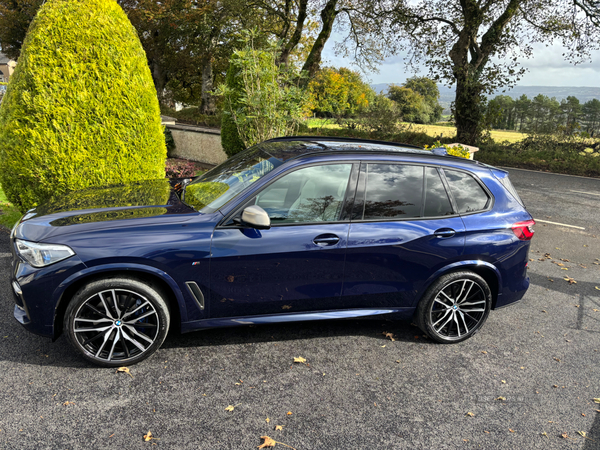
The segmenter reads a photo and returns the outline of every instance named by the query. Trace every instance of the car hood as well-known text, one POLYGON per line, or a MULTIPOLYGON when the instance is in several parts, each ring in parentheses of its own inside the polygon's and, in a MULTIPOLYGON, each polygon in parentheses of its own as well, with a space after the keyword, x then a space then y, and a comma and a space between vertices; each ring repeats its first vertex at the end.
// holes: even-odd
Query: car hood
POLYGON ((195 210, 184 204, 174 190, 171 182, 165 180, 151 180, 126 184, 81 190, 54 197, 45 203, 27 213, 15 230, 15 237, 38 242, 59 235, 113 227, 144 225, 154 223, 167 222, 171 223, 189 220, 198 214, 195 210))

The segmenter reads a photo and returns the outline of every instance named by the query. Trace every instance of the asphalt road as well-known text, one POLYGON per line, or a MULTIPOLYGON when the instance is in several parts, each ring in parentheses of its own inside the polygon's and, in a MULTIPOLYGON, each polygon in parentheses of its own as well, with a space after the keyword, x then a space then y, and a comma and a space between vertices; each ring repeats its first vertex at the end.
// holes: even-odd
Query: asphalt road
POLYGON ((591 399, 600 397, 600 270, 600 232, 600 180, 511 170, 511 178, 535 218, 539 219, 530 257, 531 288, 521 303, 492 313, 481 332, 466 342, 454 345, 434 345, 411 324, 376 320, 348 320, 212 330, 170 337, 153 358, 131 368, 131 375, 90 366, 77 356, 63 336, 55 343, 25 332, 13 319, 9 279, 8 232, 0 231, 0 449, 157 448, 186 449, 257 449, 265 435, 299 450, 310 449, 600 449, 600 406, 591 399), (149 430, 157 438, 145 443, 143 437, 149 430), (307 364, 293 363, 293 357, 306 357, 307 364), (396 341, 387 339, 382 332, 394 333, 396 341))

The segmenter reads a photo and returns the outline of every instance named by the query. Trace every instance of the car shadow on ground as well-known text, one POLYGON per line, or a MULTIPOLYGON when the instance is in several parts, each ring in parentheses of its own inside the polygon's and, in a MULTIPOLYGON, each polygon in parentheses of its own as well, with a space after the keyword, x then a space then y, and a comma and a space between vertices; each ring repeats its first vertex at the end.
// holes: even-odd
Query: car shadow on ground
MULTIPOLYGON (((422 345, 436 345, 430 340, 425 338, 423 332, 408 321, 373 319, 342 319, 305 322, 245 326, 202 330, 184 334, 170 333, 161 348, 168 349, 223 346, 326 338, 331 337, 356 336, 368 337, 380 341, 382 346, 391 338, 384 333, 392 333, 395 341, 416 343, 422 345)), ((50 339, 31 334, 22 329, 18 323, 8 323, 3 333, 9 338, 0 337, 0 360, 28 365, 81 368, 91 368, 96 366, 85 361, 70 344, 63 334, 54 344, 50 339)))

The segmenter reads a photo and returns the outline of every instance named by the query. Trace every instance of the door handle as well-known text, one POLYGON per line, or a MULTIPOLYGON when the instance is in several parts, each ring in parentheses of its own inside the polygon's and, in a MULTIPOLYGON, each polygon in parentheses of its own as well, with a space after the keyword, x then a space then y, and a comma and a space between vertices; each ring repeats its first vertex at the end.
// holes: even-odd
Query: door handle
POLYGON ((318 236, 314 238, 313 243, 319 246, 329 246, 334 245, 338 243, 340 239, 339 237, 333 234, 324 234, 318 236))
POLYGON ((455 235, 456 233, 457 232, 453 229, 449 228, 441 228, 432 233, 436 236, 441 237, 451 237, 455 235))

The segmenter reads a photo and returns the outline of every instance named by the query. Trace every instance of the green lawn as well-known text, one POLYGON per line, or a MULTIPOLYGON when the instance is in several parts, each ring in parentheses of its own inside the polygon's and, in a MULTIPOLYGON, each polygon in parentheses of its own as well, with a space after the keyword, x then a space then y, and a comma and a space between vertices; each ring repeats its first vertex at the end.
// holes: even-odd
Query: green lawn
POLYGON ((0 187, 0 225, 8 228, 12 228, 22 215, 20 211, 9 202, 8 201, 5 194, 0 187))
MULTIPOLYGON (((434 125, 425 125, 406 123, 401 124, 408 128, 408 131, 423 132, 428 135, 438 139, 442 134, 445 139, 456 135, 456 129, 454 126, 434 125)), ((507 141, 511 143, 523 140, 527 135, 516 131, 496 130, 491 130, 491 137, 497 142, 502 142, 507 141)), ((309 128, 316 128, 341 129, 342 127, 338 124, 336 124, 334 119, 309 119, 307 124, 309 128)))

